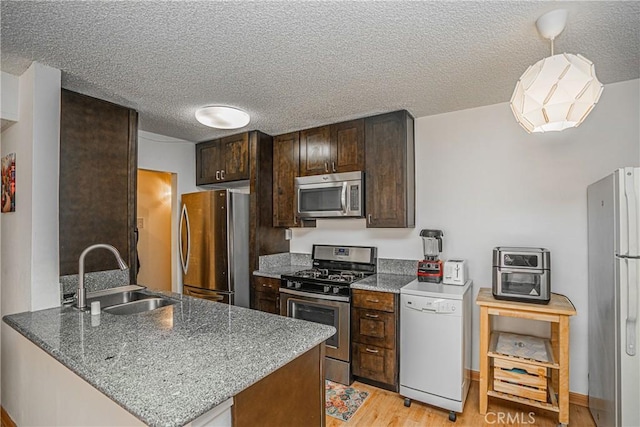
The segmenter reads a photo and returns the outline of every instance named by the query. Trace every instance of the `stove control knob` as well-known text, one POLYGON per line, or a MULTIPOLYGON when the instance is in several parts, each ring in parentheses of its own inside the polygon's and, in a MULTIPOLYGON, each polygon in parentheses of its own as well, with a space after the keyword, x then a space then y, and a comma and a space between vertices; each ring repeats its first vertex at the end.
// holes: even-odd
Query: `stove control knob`
POLYGON ((294 282, 295 287, 296 289, 300 289, 302 285, 302 283, 300 282, 294 282))
POLYGON ((338 294, 340 290, 340 288, 338 287, 333 287, 332 291, 333 291, 334 294, 338 294))
POLYGON ((286 286, 288 288, 293 288, 294 286, 294 282, 290 281, 287 281, 286 286))
POLYGON ((331 289, 331 287, 330 286, 326 286, 326 284, 323 288, 324 293, 329 293, 331 289))

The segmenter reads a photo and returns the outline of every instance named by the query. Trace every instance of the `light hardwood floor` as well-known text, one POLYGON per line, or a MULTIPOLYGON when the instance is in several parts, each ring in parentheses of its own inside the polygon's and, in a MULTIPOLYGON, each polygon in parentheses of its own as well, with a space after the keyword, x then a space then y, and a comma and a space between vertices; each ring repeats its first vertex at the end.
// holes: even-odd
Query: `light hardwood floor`
MULTIPOLYGON (((506 425, 528 427, 557 427, 557 413, 549 412, 526 406, 489 397, 489 406, 487 416, 480 415, 478 411, 478 381, 472 381, 465 405, 463 413, 458 415, 457 420, 454 424, 448 420, 448 411, 413 401, 409 408, 404 406, 404 399, 398 394, 357 382, 351 386, 357 389, 370 392, 369 397, 348 422, 343 422, 335 418, 326 416, 326 427, 370 427, 393 426, 415 427, 436 426, 456 427, 471 426, 502 426, 506 425), (502 412, 502 423, 497 419, 502 412), (531 412, 535 413, 530 417, 531 412)), ((584 427, 596 427, 589 412, 588 408, 571 404, 570 409, 570 425, 584 427)))

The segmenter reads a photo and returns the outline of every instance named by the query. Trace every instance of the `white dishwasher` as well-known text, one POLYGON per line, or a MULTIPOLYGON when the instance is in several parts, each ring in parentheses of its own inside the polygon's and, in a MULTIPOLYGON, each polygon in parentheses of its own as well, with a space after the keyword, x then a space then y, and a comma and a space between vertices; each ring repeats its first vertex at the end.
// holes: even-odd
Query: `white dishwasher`
POLYGON ((410 406, 412 399, 449 410, 449 419, 455 422, 458 413, 462 412, 470 384, 471 354, 471 322, 472 312, 471 297, 472 281, 468 280, 463 286, 436 284, 416 280, 400 289, 400 394, 405 397, 405 406, 410 406))

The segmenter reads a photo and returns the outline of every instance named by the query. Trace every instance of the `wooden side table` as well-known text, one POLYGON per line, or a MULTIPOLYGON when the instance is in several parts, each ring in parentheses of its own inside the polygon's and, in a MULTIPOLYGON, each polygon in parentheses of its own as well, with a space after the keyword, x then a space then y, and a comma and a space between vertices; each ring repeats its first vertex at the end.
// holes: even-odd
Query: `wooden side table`
MULTIPOLYGON (((493 296, 490 288, 481 288, 476 299, 476 304, 480 306, 480 365, 479 410, 480 414, 487 414, 488 396, 509 400, 552 411, 558 412, 559 422, 566 426, 569 422, 569 317, 577 314, 573 304, 564 296, 552 293, 549 304, 544 305, 497 300, 493 296), (548 343, 549 356, 547 361, 532 360, 496 352, 496 344, 499 332, 491 333, 491 316, 504 316, 551 322, 551 337, 548 343), (499 365, 512 364, 520 373, 524 369, 529 373, 542 370, 551 373, 548 388, 548 400, 543 401, 528 397, 523 393, 519 395, 494 390, 494 368, 496 359, 499 365), (557 400, 555 395, 557 389, 557 400)), ((528 390, 525 386, 521 390, 528 390)))

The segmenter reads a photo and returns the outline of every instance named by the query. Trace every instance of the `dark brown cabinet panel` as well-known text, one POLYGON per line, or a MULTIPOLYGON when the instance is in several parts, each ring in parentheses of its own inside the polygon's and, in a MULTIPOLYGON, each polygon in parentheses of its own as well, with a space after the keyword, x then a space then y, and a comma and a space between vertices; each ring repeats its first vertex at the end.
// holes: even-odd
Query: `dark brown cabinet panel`
POLYGON ((304 176, 330 173, 331 151, 331 138, 330 125, 321 127, 304 130, 300 132, 300 176, 304 176))
POLYGON ((360 119, 331 125, 331 164, 330 170, 333 172, 343 172, 360 171, 364 170, 365 162, 365 144, 364 119, 360 119))
POLYGON ((364 169, 364 119, 359 119, 300 131, 300 176, 316 175, 320 174, 359 171, 364 169))
MULTIPOLYGON (((240 392, 233 397, 232 416, 234 427, 278 426, 325 426, 325 381, 324 364, 325 344, 323 343, 306 352, 269 375, 240 392)), ((267 351, 263 357, 273 357, 267 351)))
MULTIPOLYGON (((60 275, 78 274, 78 257, 86 247, 98 243, 107 243, 117 248, 130 268, 130 283, 135 283, 137 269, 135 239, 137 159, 137 111, 66 90, 61 92, 60 142, 59 207, 59 227, 60 275)), ((113 256, 102 251, 92 251, 85 259, 85 272, 119 269, 113 256)))
POLYGON ((365 119, 366 163, 366 201, 367 227, 392 228, 415 227, 415 170, 414 147, 414 120, 407 111, 398 111, 365 119))
POLYGON ((395 391, 399 389, 399 359, 398 355, 399 329, 399 300, 397 294, 373 291, 354 289, 352 293, 351 325, 353 364, 353 374, 363 382, 372 381, 377 385, 395 391))
POLYGON ((396 374, 397 370, 395 369, 396 355, 395 351, 380 347, 358 343, 354 343, 352 347, 353 357, 353 375, 363 378, 390 385, 396 382, 396 374))
POLYGON ((251 306, 255 309, 275 314, 279 314, 280 309, 279 306, 279 292, 280 280, 271 278, 267 278, 258 276, 254 276, 253 285, 253 300, 251 306))
POLYGON ((267 290, 260 286, 260 291, 256 292, 257 284, 265 283, 264 280, 269 280, 273 288, 277 287, 278 279, 263 278, 253 275, 252 272, 259 269, 259 256, 289 252, 289 241, 285 239, 285 230, 273 226, 273 137, 258 131, 251 131, 249 135, 250 212, 249 219, 249 262, 251 286, 251 307, 278 313, 279 296, 277 289, 272 292, 267 290))
POLYGON ((221 173, 221 181, 233 181, 249 179, 248 134, 244 133, 238 135, 227 137, 221 139, 221 148, 223 156, 223 163, 221 173))
POLYGON ((203 185, 249 179, 249 133, 240 134, 196 144, 196 185, 203 185))
POLYGON ((352 310, 352 321, 354 337, 357 337, 357 341, 361 343, 374 345, 387 348, 394 349, 396 337, 396 321, 394 313, 387 313, 378 311, 362 309, 357 307, 352 310))
POLYGON ((196 184, 199 185, 213 183, 219 181, 220 177, 219 167, 220 151, 220 145, 218 140, 196 144, 196 184))
POLYGON ((299 225, 295 215, 295 194, 294 181, 296 176, 298 176, 299 156, 299 133, 296 132, 274 137, 273 190, 274 199, 273 210, 273 227, 294 227, 299 225))

